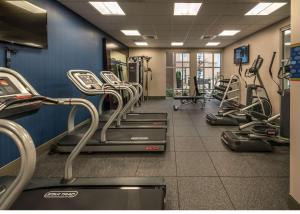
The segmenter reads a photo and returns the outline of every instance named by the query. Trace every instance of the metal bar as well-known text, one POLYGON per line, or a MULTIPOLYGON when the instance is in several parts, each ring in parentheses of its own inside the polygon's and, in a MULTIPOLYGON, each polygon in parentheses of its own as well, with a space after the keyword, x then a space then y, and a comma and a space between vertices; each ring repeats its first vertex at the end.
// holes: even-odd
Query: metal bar
POLYGON ((9 209, 13 203, 22 192, 24 188, 28 183, 33 175, 35 169, 36 163, 36 152, 34 143, 31 137, 28 133, 23 127, 16 123, 8 120, 0 119, 0 132, 6 135, 13 140, 19 150, 21 163, 19 172, 17 176, 11 184, 6 188, 4 193, 0 194, 0 209, 9 209))
MULTIPOLYGON (((65 167, 63 182, 71 182, 74 180, 73 175, 73 163, 75 159, 87 143, 89 139, 93 136, 98 127, 99 121, 99 116, 97 110, 93 104, 89 101, 84 99, 78 98, 59 98, 55 100, 57 101, 56 105, 71 105, 81 106, 84 107, 90 112, 91 116, 91 124, 89 128, 85 133, 81 139, 74 148, 68 157, 66 162, 65 167)), ((55 105, 50 103, 45 103, 51 105, 55 105)))

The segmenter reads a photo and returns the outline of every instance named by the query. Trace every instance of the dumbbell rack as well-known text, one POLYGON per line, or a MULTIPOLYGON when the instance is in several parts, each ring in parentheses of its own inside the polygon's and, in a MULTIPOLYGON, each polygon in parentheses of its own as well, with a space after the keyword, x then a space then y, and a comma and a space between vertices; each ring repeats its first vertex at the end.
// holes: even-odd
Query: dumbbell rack
POLYGON ((214 91, 213 97, 221 102, 219 106, 219 109, 221 109, 225 106, 224 105, 230 103, 228 102, 240 103, 240 85, 241 87, 240 79, 238 75, 233 75, 228 79, 220 79, 218 82, 219 84, 215 86, 214 91))

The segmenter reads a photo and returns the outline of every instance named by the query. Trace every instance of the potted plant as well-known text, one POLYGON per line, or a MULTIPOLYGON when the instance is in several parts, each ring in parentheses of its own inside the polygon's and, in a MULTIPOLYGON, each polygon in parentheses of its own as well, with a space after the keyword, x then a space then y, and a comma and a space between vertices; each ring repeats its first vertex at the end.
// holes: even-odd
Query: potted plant
POLYGON ((177 88, 181 88, 182 86, 181 72, 179 71, 177 71, 176 74, 176 80, 177 88))

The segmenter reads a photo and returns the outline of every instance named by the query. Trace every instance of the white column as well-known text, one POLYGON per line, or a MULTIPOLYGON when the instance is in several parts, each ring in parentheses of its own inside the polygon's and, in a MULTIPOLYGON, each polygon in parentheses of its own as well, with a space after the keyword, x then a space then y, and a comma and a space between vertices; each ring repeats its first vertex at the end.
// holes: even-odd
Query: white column
MULTIPOLYGON (((291 126, 290 135, 291 133, 290 156, 290 194, 300 205, 300 130, 299 132, 300 122, 300 81, 291 81, 291 108, 290 110, 291 126)), ((292 31, 291 40, 292 44, 296 44, 300 45, 300 0, 291 0, 291 27, 292 31)))

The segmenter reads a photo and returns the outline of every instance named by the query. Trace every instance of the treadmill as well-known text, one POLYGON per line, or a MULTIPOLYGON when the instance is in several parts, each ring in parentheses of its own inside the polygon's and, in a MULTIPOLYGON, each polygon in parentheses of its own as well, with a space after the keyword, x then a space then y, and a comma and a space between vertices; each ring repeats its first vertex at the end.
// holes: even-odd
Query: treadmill
MULTIPOLYGON (((119 127, 115 127, 111 128, 112 124, 117 118, 123 109, 123 103, 121 95, 113 88, 109 84, 104 84, 99 80, 95 74, 87 70, 70 70, 67 75, 71 81, 84 95, 89 96, 110 95, 116 98, 118 104, 116 109, 105 124, 98 124, 98 128, 93 137, 89 140, 87 144, 81 151, 90 153, 95 152, 163 152, 166 150, 167 138, 167 128, 161 128, 157 127, 153 128, 141 128, 119 127)), ((66 153, 71 152, 76 145, 78 141, 86 131, 87 125, 83 126, 78 129, 75 129, 75 116, 78 108, 75 105, 70 112, 68 119, 68 134, 59 140, 53 149, 54 152, 66 153)))
MULTIPOLYGON (((168 124, 168 120, 159 120, 161 119, 155 120, 150 119, 140 120, 141 119, 133 120, 127 120, 126 117, 128 111, 133 112, 134 105, 138 102, 139 98, 142 94, 137 91, 143 91, 142 88, 138 90, 135 87, 139 88, 142 86, 136 83, 130 84, 119 81, 118 77, 113 73, 108 72, 101 78, 106 82, 107 85, 111 86, 114 90, 123 92, 124 91, 128 92, 129 97, 128 102, 124 106, 117 118, 112 124, 111 128, 115 127, 128 128, 167 128, 168 124)), ((100 115, 102 112, 102 106, 106 95, 100 97, 98 111, 100 115)), ((107 121, 109 116, 109 114, 100 118, 100 125, 104 125, 107 121)), ((154 115, 160 115, 165 113, 158 113, 154 115)), ((150 115, 149 113, 146 113, 146 117, 150 115)), ((120 93, 121 95, 124 93, 120 93)))
POLYGON ((139 121, 137 122, 144 121, 167 122, 168 120, 168 114, 166 113, 150 113, 132 112, 133 108, 134 105, 138 102, 140 97, 143 93, 138 93, 138 91, 134 85, 142 89, 142 85, 135 83, 126 83, 121 81, 113 72, 109 71, 101 71, 100 74, 101 77, 105 82, 113 87, 118 87, 118 85, 128 85, 129 87, 133 92, 134 100, 129 104, 128 108, 124 109, 124 112, 122 112, 122 116, 123 120, 128 121, 139 121))
POLYGON ((44 105, 78 105, 87 108, 91 114, 92 118, 90 127, 67 158, 63 178, 36 178, 30 179, 34 171, 36 154, 32 139, 25 129, 11 121, 0 119, 0 127, 5 128, 0 130, 8 135, 19 146, 22 164, 17 178, 11 177, 0 177, 0 209, 25 210, 159 210, 164 209, 166 198, 166 186, 163 178, 120 177, 116 178, 77 178, 73 176, 73 162, 87 143, 97 128, 99 117, 96 109, 91 102, 83 99, 75 98, 64 98, 54 99, 39 95, 31 85, 20 74, 13 70, 0 67, 0 88, 1 92, 0 97, 0 118, 12 118, 25 116, 35 113, 44 105))

